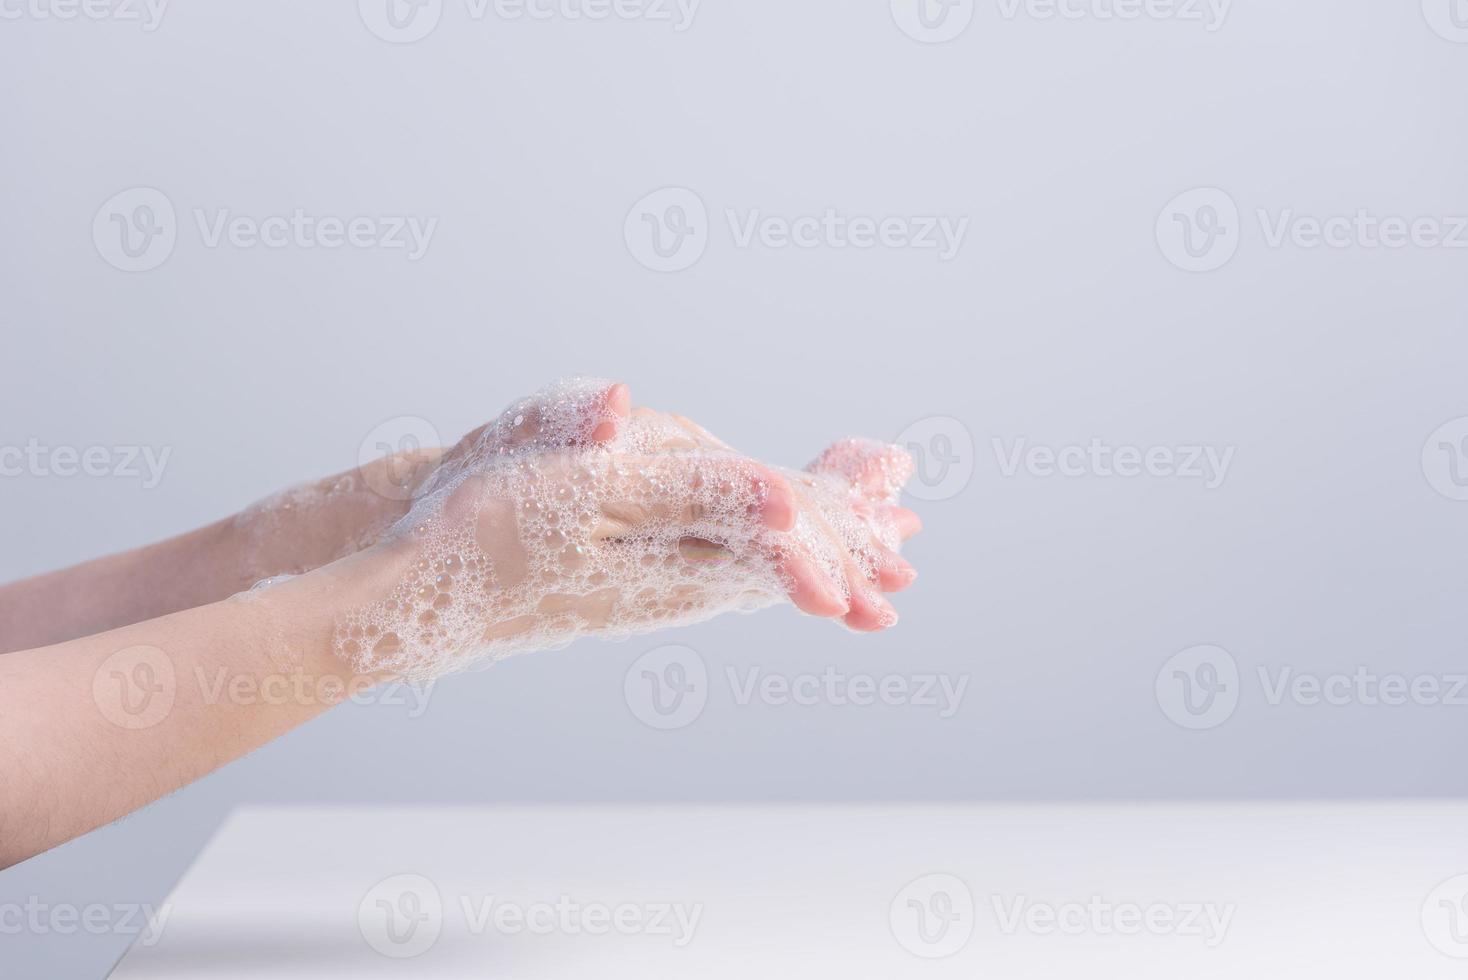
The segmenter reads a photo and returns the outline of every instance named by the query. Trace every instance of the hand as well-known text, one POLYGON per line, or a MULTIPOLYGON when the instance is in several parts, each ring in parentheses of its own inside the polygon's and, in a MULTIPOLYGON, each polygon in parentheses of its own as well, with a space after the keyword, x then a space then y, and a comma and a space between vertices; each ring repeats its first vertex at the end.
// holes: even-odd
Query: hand
POLYGON ((857 630, 883 629, 897 620, 882 593, 909 585, 916 573, 896 554, 902 540, 919 528, 915 516, 894 503, 912 464, 900 450, 856 441, 839 442, 805 472, 780 470, 739 454, 685 418, 630 408, 626 386, 582 381, 554 387, 520 402, 442 455, 408 514, 373 551, 374 567, 392 569, 382 600, 351 613, 338 630, 339 653, 360 669, 426 676, 464 666, 473 659, 565 644, 583 633, 623 636, 701 620, 728 610, 753 610, 784 599, 817 616, 838 617, 857 630))
POLYGON ((896 553, 918 521, 895 502, 912 464, 900 450, 855 440, 837 443, 804 471, 780 470, 739 454, 685 418, 632 409, 624 387, 585 382, 556 387, 520 404, 451 449, 377 463, 418 495, 409 501, 368 489, 383 471, 371 468, 281 496, 251 516, 13 587, 0 596, 0 623, 28 611, 40 643, 0 657, 0 746, 23 746, 0 764, 0 867, 120 816, 259 746, 329 707, 350 685, 459 669, 475 658, 557 645, 584 634, 628 635, 782 601, 861 630, 889 627, 896 616, 880 593, 906 586, 914 572, 896 553), (177 681, 159 720, 139 729, 108 714, 96 682, 116 657, 134 654, 166 663, 177 681), (264 589, 237 594, 239 567, 226 567, 247 531, 264 574, 306 572, 264 589), (244 681, 240 698, 211 696, 203 677, 244 681), (300 680, 312 681, 312 696, 274 697, 263 693, 300 680), (52 620, 71 630, 94 625, 93 635, 58 639, 52 620), (52 800, 44 821, 34 819, 34 799, 52 800), (97 597, 96 608, 76 609, 77 597, 97 597))

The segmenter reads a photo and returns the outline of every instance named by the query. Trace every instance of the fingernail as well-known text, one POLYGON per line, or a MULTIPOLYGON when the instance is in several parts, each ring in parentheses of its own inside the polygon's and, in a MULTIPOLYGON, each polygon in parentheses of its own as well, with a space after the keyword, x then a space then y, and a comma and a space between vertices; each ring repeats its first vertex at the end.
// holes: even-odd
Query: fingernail
POLYGON ((838 615, 844 616, 850 612, 850 598, 843 591, 836 582, 826 578, 823 587, 824 595, 842 609, 838 615))

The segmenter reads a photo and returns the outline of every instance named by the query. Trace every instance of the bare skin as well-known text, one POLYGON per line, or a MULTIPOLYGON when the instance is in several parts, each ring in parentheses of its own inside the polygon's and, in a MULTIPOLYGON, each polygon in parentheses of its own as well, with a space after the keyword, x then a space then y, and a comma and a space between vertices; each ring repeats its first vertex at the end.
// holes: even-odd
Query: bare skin
MULTIPOLYGON (((125 815, 272 740, 354 694, 391 677, 357 671, 337 656, 332 638, 343 615, 379 599, 416 559, 410 541, 383 535, 408 509, 412 492, 474 443, 478 431, 448 450, 396 457, 320 482, 334 492, 313 497, 310 507, 291 506, 289 496, 169 541, 0 588, 0 652, 0 696, 0 867, 10 865, 125 815), (264 590, 243 592, 260 579, 286 573, 298 576, 264 590), (383 486, 407 488, 407 494, 381 493, 383 486)), ((894 553, 871 581, 833 583, 799 555, 781 555, 792 602, 808 614, 841 620, 854 630, 882 630, 896 619, 881 593, 906 588, 916 573, 894 553)), ((609 545, 659 506, 644 487, 631 483, 604 507, 598 539, 609 545)), ((801 490, 761 464, 748 463, 768 489, 759 517, 773 530, 789 529, 803 505, 801 490)), ((670 416, 666 455, 635 462, 674 476, 690 466, 677 450, 721 443, 687 419, 670 416)), ((488 554, 514 548, 489 506, 479 516, 477 535, 488 554)), ((618 420, 632 413, 626 386, 615 385, 604 396, 618 420)), ((915 514, 896 507, 888 514, 906 538, 920 529, 915 514)), ((618 423, 592 433, 593 441, 611 440, 618 423)), ((486 631, 514 629, 513 623, 487 623, 486 631)), ((846 473, 859 492, 865 475, 846 473)))

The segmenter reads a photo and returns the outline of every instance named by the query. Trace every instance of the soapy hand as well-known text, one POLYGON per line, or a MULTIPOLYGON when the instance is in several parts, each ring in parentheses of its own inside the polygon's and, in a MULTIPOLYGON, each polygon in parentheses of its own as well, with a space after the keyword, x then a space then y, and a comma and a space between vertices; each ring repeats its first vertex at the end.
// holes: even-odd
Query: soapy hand
POLYGON ((580 380, 557 385, 521 402, 450 449, 416 448, 278 495, 234 517, 164 542, 0 589, 0 650, 0 744, 20 747, 0 764, 0 868, 125 814, 272 740, 366 686, 399 678, 427 678, 520 651, 558 646, 584 635, 620 637, 783 602, 865 632, 892 626, 897 615, 882 594, 904 588, 915 574, 896 552, 919 522, 896 502, 913 464, 896 448, 854 439, 836 443, 803 471, 773 467, 744 456, 687 419, 643 409, 633 412, 625 386, 580 380), (132 725, 131 694, 98 682, 136 673, 169 693, 158 718, 132 725), (214 697, 206 676, 259 696, 214 697), (54 801, 37 820, 34 800, 54 801))
POLYGON ((361 670, 425 678, 464 667, 475 660, 564 645, 580 635, 626 636, 699 621, 726 611, 758 609, 786 599, 807 613, 839 619, 854 630, 879 630, 896 623, 896 612, 882 595, 910 585, 916 573, 896 552, 921 525, 897 500, 912 463, 899 448, 855 439, 836 443, 804 471, 783 470, 744 456, 685 418, 632 407, 626 386, 581 379, 560 383, 521 401, 447 451, 421 481, 409 512, 370 550, 393 574, 381 600, 344 617, 337 632, 337 653, 361 670))

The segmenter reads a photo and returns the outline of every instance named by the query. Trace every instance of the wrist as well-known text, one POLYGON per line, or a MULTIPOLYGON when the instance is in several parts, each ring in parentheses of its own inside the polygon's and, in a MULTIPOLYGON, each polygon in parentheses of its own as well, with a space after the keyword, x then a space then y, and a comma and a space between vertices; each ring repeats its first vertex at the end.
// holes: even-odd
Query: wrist
POLYGON ((287 489, 249 507, 227 523, 241 590, 267 578, 283 575, 300 575, 371 547, 409 511, 415 496, 434 469, 443 452, 435 448, 383 458, 337 476, 287 489))
POLYGON ((247 618, 255 652, 248 670, 256 682, 288 693, 283 697, 299 707, 303 718, 313 715, 392 678, 380 672, 363 671, 342 652, 338 631, 351 612, 376 599, 380 564, 371 550, 234 597, 247 618))

